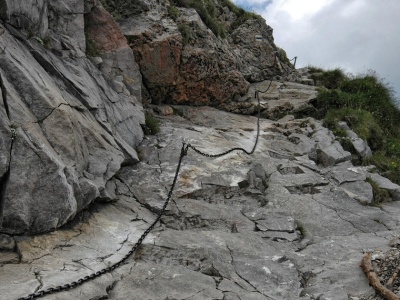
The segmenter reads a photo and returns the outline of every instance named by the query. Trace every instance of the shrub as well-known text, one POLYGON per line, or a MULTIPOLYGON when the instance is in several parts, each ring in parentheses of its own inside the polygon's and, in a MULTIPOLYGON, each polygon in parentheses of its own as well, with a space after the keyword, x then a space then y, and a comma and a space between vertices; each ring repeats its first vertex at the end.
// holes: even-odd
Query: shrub
POLYGON ((160 129, 159 126, 160 123, 158 119, 150 112, 146 111, 145 114, 145 126, 144 130, 146 134, 154 135, 158 133, 160 129))
POLYGON ((168 8, 168 13, 173 20, 176 21, 179 16, 180 16, 180 12, 175 6, 171 5, 168 8))
POLYGON ((179 30, 182 36, 183 42, 184 46, 185 45, 189 44, 190 40, 193 38, 194 34, 194 33, 191 27, 186 24, 179 24, 178 26, 178 30, 179 30))
POLYGON ((338 68, 332 70, 328 70, 326 71, 319 69, 315 68, 310 70, 311 72, 311 77, 315 82, 318 85, 323 86, 329 89, 337 89, 344 80, 346 77, 342 69, 338 68))
MULTIPOLYGON (((176 6, 190 8, 194 8, 197 12, 202 20, 209 29, 217 36, 224 38, 226 37, 226 32, 223 24, 218 18, 220 13, 219 10, 220 9, 213 0, 170 0, 171 5, 176 6)), ((222 0, 221 2, 222 6, 227 6, 237 17, 234 23, 232 24, 231 29, 232 30, 239 26, 249 19, 251 18, 260 19, 261 16, 247 11, 237 6, 229 0, 222 0)))
POLYGON ((367 182, 372 186, 373 192, 373 205, 378 205, 382 203, 391 201, 391 197, 390 193, 386 190, 379 188, 379 187, 376 182, 369 178, 367 178, 367 182))
POLYGON ((90 38, 86 37, 86 55, 89 57, 95 57, 100 55, 100 52, 97 46, 96 45, 90 38))

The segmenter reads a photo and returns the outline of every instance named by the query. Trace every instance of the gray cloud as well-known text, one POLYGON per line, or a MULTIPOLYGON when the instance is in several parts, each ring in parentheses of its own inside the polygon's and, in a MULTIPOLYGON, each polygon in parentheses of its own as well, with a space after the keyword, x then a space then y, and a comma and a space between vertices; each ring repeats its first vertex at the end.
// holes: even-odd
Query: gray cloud
MULTIPOLYGON (((258 11, 266 19, 268 24, 274 29, 274 36, 276 44, 287 51, 288 57, 298 56, 298 67, 312 65, 327 68, 340 67, 354 74, 363 73, 371 69, 376 71, 380 77, 395 89, 397 98, 400 98, 400 60, 399 56, 400 42, 400 0, 331 0, 330 3, 315 13, 301 18, 294 19, 284 10, 280 10, 273 6, 278 1, 283 4, 286 0, 273 0, 273 4, 258 11)), ((247 1, 252 4, 252 0, 247 1)))

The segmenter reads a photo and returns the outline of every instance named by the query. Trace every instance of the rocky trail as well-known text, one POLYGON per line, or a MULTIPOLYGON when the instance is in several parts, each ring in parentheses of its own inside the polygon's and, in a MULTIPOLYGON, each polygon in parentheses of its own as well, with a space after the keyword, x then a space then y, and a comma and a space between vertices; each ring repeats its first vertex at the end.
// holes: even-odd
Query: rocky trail
MULTIPOLYGON (((313 118, 301 119, 288 116, 276 121, 260 119, 260 140, 253 156, 235 152, 217 159, 202 157, 190 149, 184 159, 175 191, 165 214, 154 230, 150 233, 136 253, 117 269, 74 289, 43 297, 43 299, 198 299, 250 300, 263 299, 365 299, 376 296, 359 266, 364 252, 373 251, 375 261, 385 261, 385 254, 391 249, 392 260, 399 258, 397 252, 400 218, 400 201, 384 203, 380 207, 369 205, 374 195, 366 178, 379 175, 369 173, 368 168, 353 166, 348 152, 344 151, 329 131, 313 118)), ((256 118, 224 112, 208 107, 199 108, 176 106, 172 115, 160 116, 161 130, 159 134, 146 137, 137 149, 141 162, 121 169, 110 182, 119 200, 105 204, 94 204, 73 222, 53 232, 34 236, 2 236, 0 258, 0 295, 7 295, 5 299, 17 299, 31 293, 71 282, 97 271, 119 260, 128 252, 162 207, 173 179, 183 140, 208 153, 219 153, 233 147, 243 147, 250 150, 254 142, 256 118)), ((398 195, 400 190, 391 189, 392 195, 398 195)), ((171 111, 171 107, 160 107, 166 111, 171 111)))
POLYGON ((353 166, 351 158, 371 156, 371 148, 344 123, 340 123, 357 153, 352 154, 344 150, 336 137, 318 121, 308 117, 318 92, 307 69, 295 69, 285 52, 274 43, 273 30, 261 17, 241 10, 228 1, 183 1, 155 0, 116 1, 80 0, 50 1, 0 1, 0 300, 34 299, 30 295, 62 287, 62 291, 44 295, 44 300, 127 300, 278 300, 282 299, 327 300, 381 300, 375 290, 381 290, 389 300, 399 300, 400 187, 374 172, 374 167, 353 166), (221 157, 204 157, 190 147, 184 157, 172 196, 164 214, 133 255, 129 255, 146 230, 155 222, 169 194, 184 141, 205 153, 218 154, 237 146, 251 151, 255 141, 258 103, 254 99, 255 90, 268 91, 259 94, 261 103, 260 138, 252 156, 237 150, 221 157), (160 133, 144 136, 143 130, 147 122, 145 109, 155 111, 160 122, 160 133), (224 38, 205 23, 206 8, 212 12, 214 24, 224 29, 224 38), (376 188, 385 191, 385 203, 376 203, 376 188))

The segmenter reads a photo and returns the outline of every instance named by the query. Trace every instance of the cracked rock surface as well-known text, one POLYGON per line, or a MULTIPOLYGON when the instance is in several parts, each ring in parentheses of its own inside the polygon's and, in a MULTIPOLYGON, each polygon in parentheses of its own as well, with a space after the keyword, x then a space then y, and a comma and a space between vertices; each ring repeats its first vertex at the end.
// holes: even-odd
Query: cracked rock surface
MULTIPOLYGON (((364 251, 385 251, 397 248, 396 238, 400 235, 400 201, 392 201, 377 207, 365 205, 365 191, 355 188, 358 183, 367 188, 368 169, 353 166, 349 160, 332 160, 333 166, 314 160, 315 149, 327 148, 336 141, 330 132, 322 139, 321 132, 327 132, 316 120, 286 118, 276 121, 260 119, 260 139, 255 153, 251 156, 236 152, 214 159, 201 156, 190 149, 184 159, 176 187, 166 213, 135 254, 117 269, 74 289, 43 297, 43 299, 187 299, 254 300, 277 299, 366 299, 375 295, 359 265, 364 251)), ((112 177, 110 187, 118 200, 111 203, 94 205, 74 222, 54 232, 33 237, 17 236, 13 245, 11 236, 1 235, 0 270, 0 295, 7 295, 7 299, 16 299, 38 290, 65 284, 99 270, 123 257, 154 219, 168 193, 176 168, 183 139, 202 151, 213 154, 220 153, 232 147, 252 148, 256 133, 256 117, 231 114, 210 108, 176 107, 180 114, 161 117, 161 132, 155 136, 147 136, 137 149, 142 162, 123 168, 112 177)))
MULTIPOLYGON (((144 136, 140 124, 144 123, 143 109, 137 98, 129 94, 119 93, 108 84, 109 79, 85 57, 81 56, 76 57, 81 50, 64 50, 65 58, 62 54, 46 49, 39 38, 29 38, 15 28, 1 21, 0 26, 0 213, 0 229, 2 233, 13 234, 36 234, 56 229, 71 220, 78 213, 97 200, 107 201, 113 199, 113 195, 108 192, 109 181, 122 165, 138 161, 135 147, 144 136)), ((3 2, 0 9, 16 9, 13 5, 5 7, 3 2)), ((77 39, 80 34, 76 32, 76 41, 85 44, 84 40, 77 39)), ((62 3, 65 9, 74 3, 62 3)), ((36 5, 45 5, 44 1, 37 1, 36 5)), ((83 21, 83 1, 81 11, 80 17, 83 21)), ((79 30, 82 35, 84 30, 83 25, 79 30)), ((18 9, 26 9, 24 5, 18 9)))

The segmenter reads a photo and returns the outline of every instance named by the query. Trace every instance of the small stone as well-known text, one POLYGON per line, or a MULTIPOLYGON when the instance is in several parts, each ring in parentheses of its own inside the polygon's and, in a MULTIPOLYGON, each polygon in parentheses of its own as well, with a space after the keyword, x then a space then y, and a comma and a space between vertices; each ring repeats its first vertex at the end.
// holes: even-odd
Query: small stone
POLYGON ((14 250, 14 249, 16 245, 14 238, 11 237, 11 236, 4 234, 0 234, 0 251, 10 251, 14 250))

